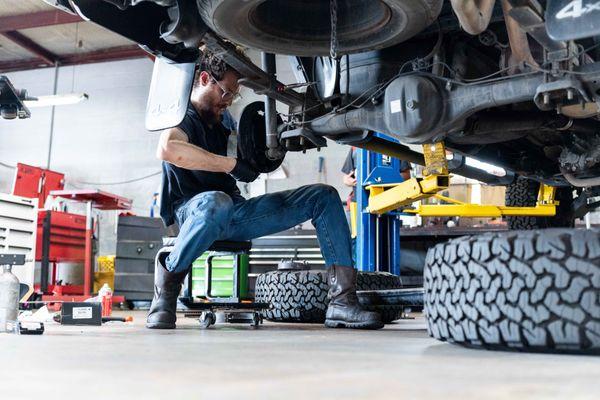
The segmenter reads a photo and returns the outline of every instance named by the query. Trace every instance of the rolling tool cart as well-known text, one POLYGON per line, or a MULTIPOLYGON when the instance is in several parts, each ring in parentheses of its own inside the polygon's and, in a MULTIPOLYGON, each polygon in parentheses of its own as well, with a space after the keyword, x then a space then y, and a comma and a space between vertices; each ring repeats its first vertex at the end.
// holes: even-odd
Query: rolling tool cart
MULTIPOLYGON (((179 300, 189 309, 184 312, 184 316, 190 318, 198 318, 201 328, 207 328, 218 322, 237 323, 247 323, 254 327, 259 326, 262 322, 261 310, 268 308, 268 303, 261 303, 255 302, 248 297, 248 254, 252 243, 248 241, 239 242, 231 241, 216 241, 203 256, 196 260, 187 278, 187 293, 179 300)), ((176 238, 170 237, 163 240, 164 247, 157 253, 157 260, 166 258, 172 250, 176 238)))
MULTIPOLYGON (((93 210, 129 210, 131 206, 131 200, 109 193, 94 189, 87 189, 83 190, 50 190, 50 196, 59 197, 77 202, 86 203, 86 216, 78 216, 79 220, 75 223, 67 219, 66 226, 76 232, 76 240, 79 257, 83 258, 84 264, 84 281, 82 285, 73 288, 68 292, 63 292, 64 288, 57 284, 53 285, 52 293, 42 295, 42 301, 84 301, 92 295, 94 266, 93 249, 94 224, 93 210)), ((52 254, 54 246, 59 249, 58 244, 61 240, 54 242, 53 227, 54 223, 47 216, 47 224, 40 227, 43 234, 47 226, 48 235, 42 235, 41 252, 42 256, 42 271, 44 277, 46 271, 43 266, 47 264, 46 254, 52 254), (50 250, 46 251, 48 246, 50 250)), ((124 302, 124 297, 113 296, 113 302, 124 302)), ((56 218, 60 213, 51 211, 52 215, 56 218)), ((66 245, 59 244, 68 248, 71 244, 68 240, 66 245)), ((63 217, 75 215, 63 213, 63 217)))
MULTIPOLYGON (((13 194, 37 200, 39 207, 37 214, 37 226, 36 245, 34 249, 35 261, 40 262, 40 285, 36 287, 43 301, 83 301, 91 296, 94 270, 93 259, 93 249, 94 225, 93 210, 130 210, 131 200, 109 193, 94 189, 82 190, 64 190, 65 177, 63 173, 19 163, 13 185, 13 194), (84 266, 84 281, 82 285, 64 284, 58 277, 59 264, 64 262, 82 262, 84 266), (86 214, 82 215, 59 211, 43 209, 49 197, 57 197, 86 204, 86 214)), ((125 301, 123 297, 114 296, 112 301, 119 302, 125 301)), ((30 219, 21 217, 22 222, 30 219)))

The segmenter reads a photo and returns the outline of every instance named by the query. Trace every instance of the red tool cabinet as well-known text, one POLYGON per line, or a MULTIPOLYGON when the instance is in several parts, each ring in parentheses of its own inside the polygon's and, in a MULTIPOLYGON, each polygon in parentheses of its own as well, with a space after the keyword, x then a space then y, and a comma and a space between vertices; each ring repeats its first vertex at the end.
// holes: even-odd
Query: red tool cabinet
POLYGON ((62 262, 74 261, 85 262, 86 258, 86 216, 56 211, 38 211, 38 219, 36 253, 36 261, 40 262, 41 270, 40 291, 44 294, 54 293, 71 294, 81 294, 84 290, 83 285, 64 285, 58 286, 56 281, 57 271, 57 263, 62 262))
POLYGON ((26 164, 18 163, 15 179, 13 186, 13 194, 19 196, 38 199, 38 208, 43 209, 45 204, 46 199, 50 191, 55 190, 60 190, 64 188, 64 174, 46 169, 32 166, 26 164))

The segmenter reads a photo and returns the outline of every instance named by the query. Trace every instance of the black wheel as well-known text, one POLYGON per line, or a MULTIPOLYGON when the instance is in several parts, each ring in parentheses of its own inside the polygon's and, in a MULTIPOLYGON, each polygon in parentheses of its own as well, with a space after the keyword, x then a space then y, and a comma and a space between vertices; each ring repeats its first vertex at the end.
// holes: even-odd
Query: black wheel
MULTIPOLYGON (((247 0, 242 2, 238 0, 206 0, 198 3, 200 15, 210 29, 233 42, 272 53, 310 56, 329 55, 331 38, 330 5, 328 1, 316 0, 247 0)), ((436 20, 443 4, 443 0, 338 0, 336 35, 340 54, 353 53, 387 47, 410 38, 421 31, 436 20)))
MULTIPOLYGON (((238 137, 237 152, 238 156, 248 163, 257 171, 264 173, 272 172, 278 168, 283 162, 283 158, 273 160, 267 157, 266 152, 267 148, 266 143, 266 129, 264 111, 264 101, 256 101, 245 106, 240 117, 238 128, 238 137)), ((278 125, 282 123, 282 119, 278 116, 278 125)))
POLYGON ((310 322, 320 323, 324 322, 327 305, 327 297, 328 287, 326 271, 316 270, 306 270, 304 271, 271 271, 258 276, 255 287, 256 301, 270 304, 270 308, 262 311, 265 318, 272 321, 287 322, 310 322))
POLYGON ((122 309, 133 310, 135 309, 135 305, 133 301, 129 300, 125 300, 124 304, 123 302, 123 307, 127 307, 122 309))
POLYGON ((212 325, 216 323, 216 317, 214 313, 212 312, 202 312, 199 318, 200 327, 203 329, 206 329, 212 325))
POLYGON ((371 306, 367 305, 363 305, 364 308, 370 311, 374 311, 380 314, 382 322, 385 324, 388 324, 401 318, 404 308, 405 307, 393 305, 375 305, 371 306))
MULTIPOLYGON (((327 271, 321 270, 307 270, 303 271, 272 271, 258 276, 256 283, 255 290, 257 302, 269 303, 270 308, 263 311, 264 318, 272 321, 287 322, 322 323, 325 321, 325 315, 328 304, 327 291, 328 293, 327 271)), ((400 277, 387 273, 359 272, 357 279, 357 290, 395 289, 401 286, 400 277)), ((385 324, 398 318, 399 307, 393 314, 388 307, 382 318, 385 324)), ((364 307, 369 310, 378 311, 378 304, 369 304, 364 307)))
POLYGON ((386 272, 359 272, 357 275, 357 291, 370 290, 377 290, 398 289, 402 287, 402 283, 400 277, 386 272))
POLYGON ((548 229, 541 230, 492 233, 455 239, 437 245, 429 251, 424 272, 425 310, 429 334, 437 339, 477 347, 507 350, 600 353, 600 230, 548 229))
MULTIPOLYGON (((573 194, 571 188, 566 187, 564 188, 557 188, 555 198, 559 203, 556 216, 552 217, 536 217, 530 216, 506 217, 507 224, 511 230, 533 229, 539 229, 555 227, 574 227, 574 221, 572 208, 573 202, 573 194)), ((505 197, 505 204, 508 206, 534 206, 536 205, 540 183, 523 177, 518 177, 513 183, 507 186, 505 197)))
POLYGON ((407 288, 405 289, 392 289, 368 291, 360 291, 357 293, 361 304, 366 306, 373 305, 390 305, 411 308, 423 308, 423 289, 419 288, 407 288))

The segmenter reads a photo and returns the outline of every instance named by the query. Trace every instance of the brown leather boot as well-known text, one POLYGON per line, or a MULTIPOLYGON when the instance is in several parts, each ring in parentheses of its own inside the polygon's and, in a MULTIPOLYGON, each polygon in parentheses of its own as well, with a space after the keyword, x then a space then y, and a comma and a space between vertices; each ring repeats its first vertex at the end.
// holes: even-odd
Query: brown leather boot
POLYGON ((164 259, 159 258, 156 263, 154 279, 154 295, 147 319, 146 327, 152 329, 175 329, 177 300, 181 290, 183 281, 188 271, 176 273, 168 271, 164 264, 164 259))
POLYGON ((381 329, 384 325, 378 313, 364 310, 360 305, 356 293, 356 280, 357 272, 353 267, 333 266, 329 270, 328 281, 330 286, 329 293, 330 302, 326 314, 325 326, 331 328, 381 329))

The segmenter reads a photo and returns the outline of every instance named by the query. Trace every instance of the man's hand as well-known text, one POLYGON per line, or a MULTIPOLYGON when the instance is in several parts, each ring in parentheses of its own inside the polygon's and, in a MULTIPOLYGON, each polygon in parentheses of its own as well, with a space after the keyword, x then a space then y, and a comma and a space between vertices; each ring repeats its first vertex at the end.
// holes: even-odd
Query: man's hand
POLYGON ((347 186, 353 187, 356 186, 356 178, 354 173, 349 173, 351 174, 345 174, 343 177, 343 183, 347 186))
POLYGON ((260 173, 256 171, 245 161, 241 159, 237 159, 234 167, 229 174, 237 180, 244 182, 252 182, 258 177, 260 173))

